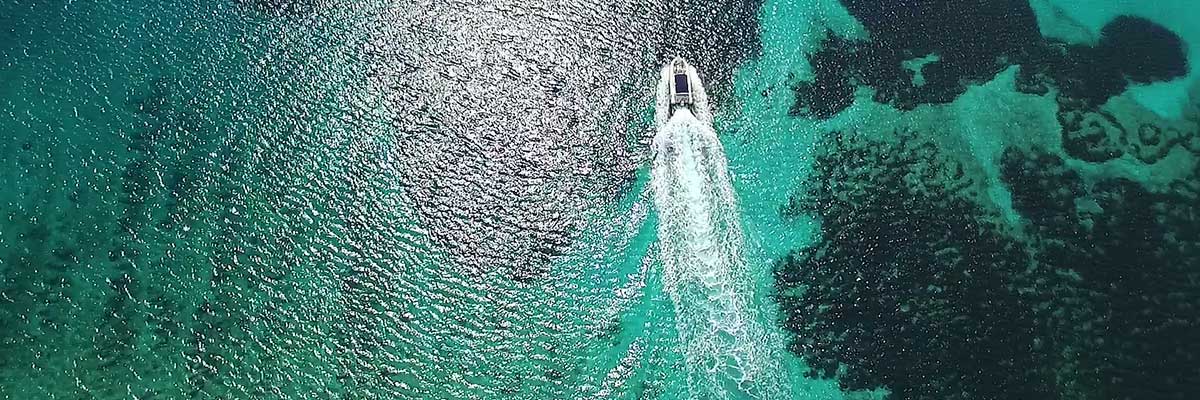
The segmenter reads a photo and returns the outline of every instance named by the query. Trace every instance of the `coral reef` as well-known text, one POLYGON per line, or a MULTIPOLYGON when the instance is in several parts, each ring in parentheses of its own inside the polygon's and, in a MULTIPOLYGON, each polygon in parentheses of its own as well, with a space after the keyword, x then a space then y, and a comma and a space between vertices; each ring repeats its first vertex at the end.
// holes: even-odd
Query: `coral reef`
POLYGON ((852 62, 850 53, 843 50, 850 45, 847 41, 828 32, 822 48, 808 57, 814 76, 812 81, 800 81, 792 87, 796 99, 788 114, 794 116, 805 115, 823 119, 831 117, 852 105, 855 84, 843 70, 844 66, 852 62))
POLYGON ((1120 69, 1124 75, 1134 82, 1141 83, 1149 83, 1159 81, 1165 81, 1186 76, 1188 69, 1188 63, 1181 38, 1173 32, 1147 19, 1129 16, 1119 16, 1103 27, 1098 48, 1109 57, 1108 64, 1120 69))
MULTIPOLYGON (((1032 10, 1026 1, 1015 0, 963 3, 955 0, 902 1, 881 8, 877 3, 862 0, 841 0, 849 12, 864 25, 870 36, 866 41, 855 41, 835 37, 832 33, 808 59, 814 73, 811 81, 798 82, 793 87, 797 98, 791 114, 821 119, 828 118, 850 106, 851 83, 876 88, 875 100, 905 110, 924 104, 949 103, 964 93, 968 84, 987 80, 1008 66, 1021 65, 1018 89, 1024 93, 1047 94, 1051 85, 1059 90, 1060 100, 1072 109, 1093 111, 1134 83, 1140 84, 1172 80, 1184 76, 1189 68, 1182 38, 1165 28, 1141 17, 1119 16, 1104 26, 1097 45, 1071 44, 1042 37, 1032 10), (936 61, 922 63, 915 71, 905 67, 911 60, 936 55, 936 61)), ((1106 157, 1112 154, 1102 152, 1088 157, 1106 157)))
POLYGON ((1121 157, 1125 153, 1117 142, 1127 136, 1125 128, 1111 114, 1099 111, 1074 110, 1063 106, 1057 115, 1062 126, 1062 136, 1064 151, 1075 158, 1090 162, 1101 162, 1121 157))
POLYGON ((837 377, 844 391, 885 388, 897 399, 1047 398, 1051 387, 1048 375, 1038 368, 1044 364, 1038 339, 1040 334, 1031 302, 1018 289, 1017 279, 1030 267, 1029 254, 999 226, 989 221, 995 216, 973 200, 980 185, 963 174, 962 166, 940 154, 933 144, 901 132, 898 142, 881 142, 842 136, 826 146, 830 151, 816 159, 816 173, 801 196, 794 197, 784 210, 785 214, 812 213, 822 217, 822 240, 814 247, 796 250, 776 264, 777 300, 784 312, 783 327, 795 335, 790 349, 806 359, 816 377, 837 377))
POLYGON ((829 97, 820 91, 841 80, 850 80, 877 89, 875 101, 890 104, 901 109, 910 109, 920 104, 950 102, 966 91, 966 84, 989 79, 1014 60, 1019 59, 1024 47, 1041 39, 1035 17, 1027 2, 1018 0, 978 2, 966 7, 953 0, 920 1, 906 0, 881 6, 876 2, 861 0, 843 0, 842 4, 866 29, 870 36, 868 41, 852 41, 838 38, 825 41, 821 49, 809 58, 816 74, 814 83, 796 85, 797 105, 792 112, 817 118, 826 118, 850 106, 840 90, 829 97), (918 71, 921 77, 919 84, 914 84, 914 71, 903 67, 906 61, 935 54, 938 60, 923 64, 918 71))
MULTIPOLYGON (((1200 214, 1196 206, 1200 190, 1200 125, 1192 109, 1181 119, 1164 119, 1122 94, 1131 85, 1179 78, 1187 65, 1178 36, 1150 21, 1122 16, 1107 24, 1097 45, 1070 45, 1040 38, 999 52, 995 59, 1020 65, 1015 90, 1039 95, 1056 94, 1062 149, 1021 142, 1008 143, 998 158, 999 183, 1010 196, 1017 221, 1003 222, 985 195, 981 177, 963 172, 964 155, 942 153, 928 132, 900 132, 891 139, 863 139, 854 134, 840 134, 815 161, 815 172, 782 209, 784 215, 810 214, 820 218, 822 239, 779 260, 775 268, 777 300, 783 312, 782 326, 795 335, 790 349, 808 362, 813 376, 836 377, 845 391, 884 388, 895 399, 995 398, 1126 399, 1183 399, 1200 388, 1200 347, 1186 339, 1200 336, 1200 214), (1138 63, 1114 62, 1120 54, 1140 54, 1138 63), (1145 177, 1125 171, 1142 167, 1154 182, 1130 180, 1145 177)), ((827 119, 849 106, 857 85, 876 88, 876 100, 905 110, 921 102, 945 102, 960 95, 952 85, 939 85, 935 67, 946 57, 907 70, 899 66, 902 57, 878 57, 876 30, 898 30, 863 21, 873 37, 871 42, 853 42, 829 34, 821 49, 809 57, 815 79, 795 84, 796 100, 792 115, 827 119), (933 84, 908 86, 915 69, 933 84), (901 83, 882 84, 872 79, 884 76, 901 83)), ((989 76, 981 67, 973 77, 989 76)))
POLYGON ((1178 182, 1170 193, 1151 192, 1138 183, 1123 179, 1105 179, 1088 187, 1074 171, 1064 167, 1063 160, 1040 149, 1024 150, 1008 149, 1003 158, 1003 179, 1013 193, 1013 205, 1028 222, 1029 240, 1038 264, 1059 274, 1042 277, 1050 284, 1039 293, 1039 319, 1047 332, 1058 332, 1051 338, 1058 348, 1069 349, 1073 353, 1060 363, 1078 368, 1073 391, 1085 393, 1085 398, 1127 399, 1159 398, 1183 399, 1200 388, 1200 345, 1189 339, 1200 336, 1200 269, 1200 215, 1196 205, 1197 181, 1178 182))
MULTIPOLYGON (((813 246, 795 250, 775 264, 776 297, 784 316, 780 324, 795 335, 790 349, 808 361, 813 376, 836 377, 845 391, 886 388, 894 399, 1016 398, 1181 399, 1200 389, 1200 345, 1190 338, 1200 337, 1200 212, 1200 168, 1160 193, 1122 177, 1087 181, 1060 156, 1040 148, 1007 147, 1000 160, 1001 177, 1023 222, 1016 229, 1007 227, 977 195, 981 187, 954 159, 912 133, 899 133, 894 141, 867 140, 843 134, 824 146, 830 150, 816 158, 814 175, 782 210, 785 215, 814 214, 822 219, 822 239, 813 246)), ((1167 141, 1149 126, 1136 133, 1143 142, 1167 141)))

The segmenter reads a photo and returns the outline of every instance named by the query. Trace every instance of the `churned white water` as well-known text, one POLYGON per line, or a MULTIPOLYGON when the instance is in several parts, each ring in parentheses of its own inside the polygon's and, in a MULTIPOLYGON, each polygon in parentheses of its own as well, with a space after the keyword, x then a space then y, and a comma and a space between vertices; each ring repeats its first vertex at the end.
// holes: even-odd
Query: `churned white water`
MULTIPOLYGON (((658 230, 664 290, 674 304, 677 329, 687 370, 688 386, 692 398, 707 399, 778 398, 774 393, 784 385, 782 366, 769 343, 770 334, 753 305, 754 283, 746 263, 737 198, 733 189, 722 144, 711 124, 711 114, 702 87, 693 83, 696 98, 695 113, 683 108, 668 116, 669 90, 664 82, 659 89, 658 131, 652 143, 654 155, 651 180, 655 206, 659 215, 658 230)), ((692 70, 693 82, 700 82, 692 70)), ((670 76, 664 70, 664 80, 670 76)))

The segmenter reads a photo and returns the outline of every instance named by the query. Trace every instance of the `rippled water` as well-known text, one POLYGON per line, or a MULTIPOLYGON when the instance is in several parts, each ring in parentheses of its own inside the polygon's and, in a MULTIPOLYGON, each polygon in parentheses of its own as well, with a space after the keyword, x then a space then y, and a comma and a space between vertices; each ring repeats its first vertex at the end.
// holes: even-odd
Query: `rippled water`
POLYGON ((1185 399, 1200 391, 1200 309, 1199 130, 1196 6, 1184 0, 1139 4, 1116 0, 862 1, 858 0, 654 1, 416 1, 243 0, 138 2, 13 0, 0 4, 0 136, 0 398, 200 398, 493 399, 946 398, 1185 399), (712 114, 657 121, 655 90, 663 63, 679 54, 696 65, 711 97, 712 114), (655 135, 672 137, 700 147, 656 146, 655 135))

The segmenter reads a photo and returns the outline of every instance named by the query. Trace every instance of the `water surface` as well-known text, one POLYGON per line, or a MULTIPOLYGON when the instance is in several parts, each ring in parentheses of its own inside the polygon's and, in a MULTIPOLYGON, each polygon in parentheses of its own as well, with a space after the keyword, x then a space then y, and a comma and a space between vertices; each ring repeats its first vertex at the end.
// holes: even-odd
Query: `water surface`
POLYGON ((137 2, 14 0, 0 6, 0 186, 0 398, 695 399, 723 398, 1064 399, 1185 399, 1200 389, 1200 221, 1195 207, 1200 193, 1197 6, 1184 0, 1139 4, 1117 0, 864 1, 858 0, 472 2, 200 1, 137 2), (661 65, 677 54, 695 63, 709 93, 712 117, 655 121, 656 90, 661 65), (655 135, 674 135, 702 145, 664 160, 655 135))

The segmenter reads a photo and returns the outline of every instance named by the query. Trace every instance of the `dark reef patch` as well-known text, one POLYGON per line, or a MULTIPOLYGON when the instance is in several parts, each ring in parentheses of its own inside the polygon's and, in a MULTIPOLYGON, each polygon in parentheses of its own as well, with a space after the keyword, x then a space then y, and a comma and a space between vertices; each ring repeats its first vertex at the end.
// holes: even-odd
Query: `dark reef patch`
POLYGON ((1028 222, 1032 247, 1040 264, 1061 274, 1044 277, 1051 285, 1043 295, 1039 309, 1051 310, 1040 318, 1048 331, 1056 332, 1060 347, 1074 349, 1075 356, 1062 363, 1077 366, 1078 389, 1090 398, 1119 399, 1183 399, 1200 389, 1200 346, 1193 338, 1200 337, 1200 220, 1195 176, 1174 186, 1169 194, 1149 191, 1137 183, 1123 179, 1105 179, 1087 188, 1076 172, 1066 169, 1062 160, 1041 150, 1021 151, 1010 149, 1003 156, 1003 179, 1013 192, 1014 206, 1028 222))
MULTIPOLYGON (((1018 59, 1027 46, 1040 40, 1040 34, 1032 8, 1024 0, 976 1, 967 6, 956 0, 904 0, 881 6, 878 2, 863 0, 842 0, 842 4, 866 29, 870 37, 868 41, 827 40, 822 49, 809 62, 834 61, 838 65, 823 67, 856 82, 876 89, 876 101, 889 104, 901 109, 910 109, 922 103, 947 103, 966 91, 966 84, 990 79, 1012 61, 1018 59), (939 60, 924 65, 920 70, 924 83, 913 84, 913 72, 903 68, 902 62, 935 54, 939 60), (822 52, 840 53, 836 57, 822 52)), ((822 119, 830 115, 829 110, 840 111, 849 105, 843 97, 823 97, 820 85, 808 86, 801 84, 797 90, 797 110, 809 109, 819 111, 807 115, 822 119)), ((823 77, 818 69, 817 80, 833 81, 831 76, 823 77)))
POLYGON ((1185 76, 1188 69, 1188 63, 1181 38, 1166 28, 1143 18, 1127 16, 1119 16, 1102 27, 1099 43, 1095 46, 1067 44, 1054 40, 1047 40, 1035 43, 1027 48, 1020 62, 1023 80, 1041 80, 1060 89, 1060 101, 1080 103, 1084 108, 1096 108, 1127 89, 1130 83, 1148 83, 1167 81, 1185 76))
POLYGON ((966 177, 961 165, 941 156, 932 143, 920 141, 913 134, 901 134, 898 142, 881 142, 841 137, 825 146, 831 150, 816 159, 816 172, 801 198, 794 198, 784 210, 785 214, 810 213, 821 216, 823 241, 813 247, 796 250, 776 264, 777 301, 784 311, 783 327, 796 335, 789 349, 807 359, 813 376, 837 377, 843 390, 887 388, 895 399, 971 399, 1048 398, 1052 382, 1042 368, 1044 361, 1031 300, 1018 291, 1018 280, 1030 266, 1029 254, 989 218, 995 218, 973 200, 979 185, 966 177))
POLYGON ((783 312, 782 326, 794 335, 790 350, 806 359, 814 376, 836 377, 844 390, 886 388, 894 399, 1184 399, 1200 389, 1200 316, 1200 166, 1188 179, 1175 182, 1168 192, 1157 192, 1120 177, 1088 181, 1059 156, 1038 148, 1007 148, 1000 159, 1001 179, 1012 194, 1012 206, 1022 221, 1020 232, 1009 229, 979 195, 980 185, 965 177, 961 166, 909 132, 890 142, 838 136, 816 160, 814 175, 782 210, 785 215, 810 214, 820 217, 822 239, 812 247, 795 250, 775 265, 776 299, 783 312))
POLYGON ((1187 121, 1173 121, 1160 118, 1147 112, 1141 116, 1125 114, 1122 118, 1114 114, 1127 106, 1107 107, 1090 106, 1086 101, 1060 96, 1057 117, 1061 127, 1062 146, 1064 153, 1072 158, 1088 162, 1099 163, 1117 159, 1128 155, 1144 164, 1153 164, 1163 159, 1174 149, 1178 147, 1196 152, 1196 123, 1187 121))
POLYGON ((808 57, 814 76, 813 81, 798 82, 793 88, 797 100, 789 111, 789 115, 807 115, 822 119, 832 117, 852 104, 855 84, 842 68, 850 63, 851 53, 841 50, 850 46, 847 41, 827 32, 827 36, 820 50, 808 57))
POLYGON ((1025 93, 1046 94, 1051 86, 1058 88, 1065 101, 1081 102, 1085 109, 1094 109, 1125 90, 1131 83, 1149 83, 1180 78, 1187 73, 1188 63, 1182 39, 1170 30, 1144 18, 1121 16, 1104 25, 1097 46, 1070 44, 1041 36, 1035 15, 1028 2, 1023 0, 966 1, 952 0, 906 0, 881 6, 877 2, 862 0, 842 0, 842 4, 867 29, 869 40, 855 41, 830 36, 818 51, 808 57, 814 73, 812 80, 795 84, 796 102, 791 113, 821 119, 828 118, 850 106, 851 83, 876 89, 875 100, 905 110, 924 104, 949 103, 965 92, 969 84, 987 81, 1009 66, 1021 65, 1017 88, 1025 93), (938 60, 924 64, 916 72, 903 68, 905 61, 936 55, 938 60), (920 82, 913 82, 914 72, 921 74, 920 82))
POLYGON ((1090 162, 1102 162, 1121 157, 1124 153, 1117 142, 1126 136, 1125 128, 1115 117, 1108 113, 1100 111, 1090 111, 1065 107, 1060 107, 1058 118, 1062 126, 1063 149, 1066 153, 1074 158, 1090 162))
POLYGON ((1188 63, 1181 38, 1173 32, 1144 18, 1125 16, 1119 16, 1103 27, 1098 49, 1116 59, 1110 60, 1111 64, 1117 66, 1130 80, 1140 83, 1146 83, 1169 80, 1185 76, 1188 70, 1188 63))

